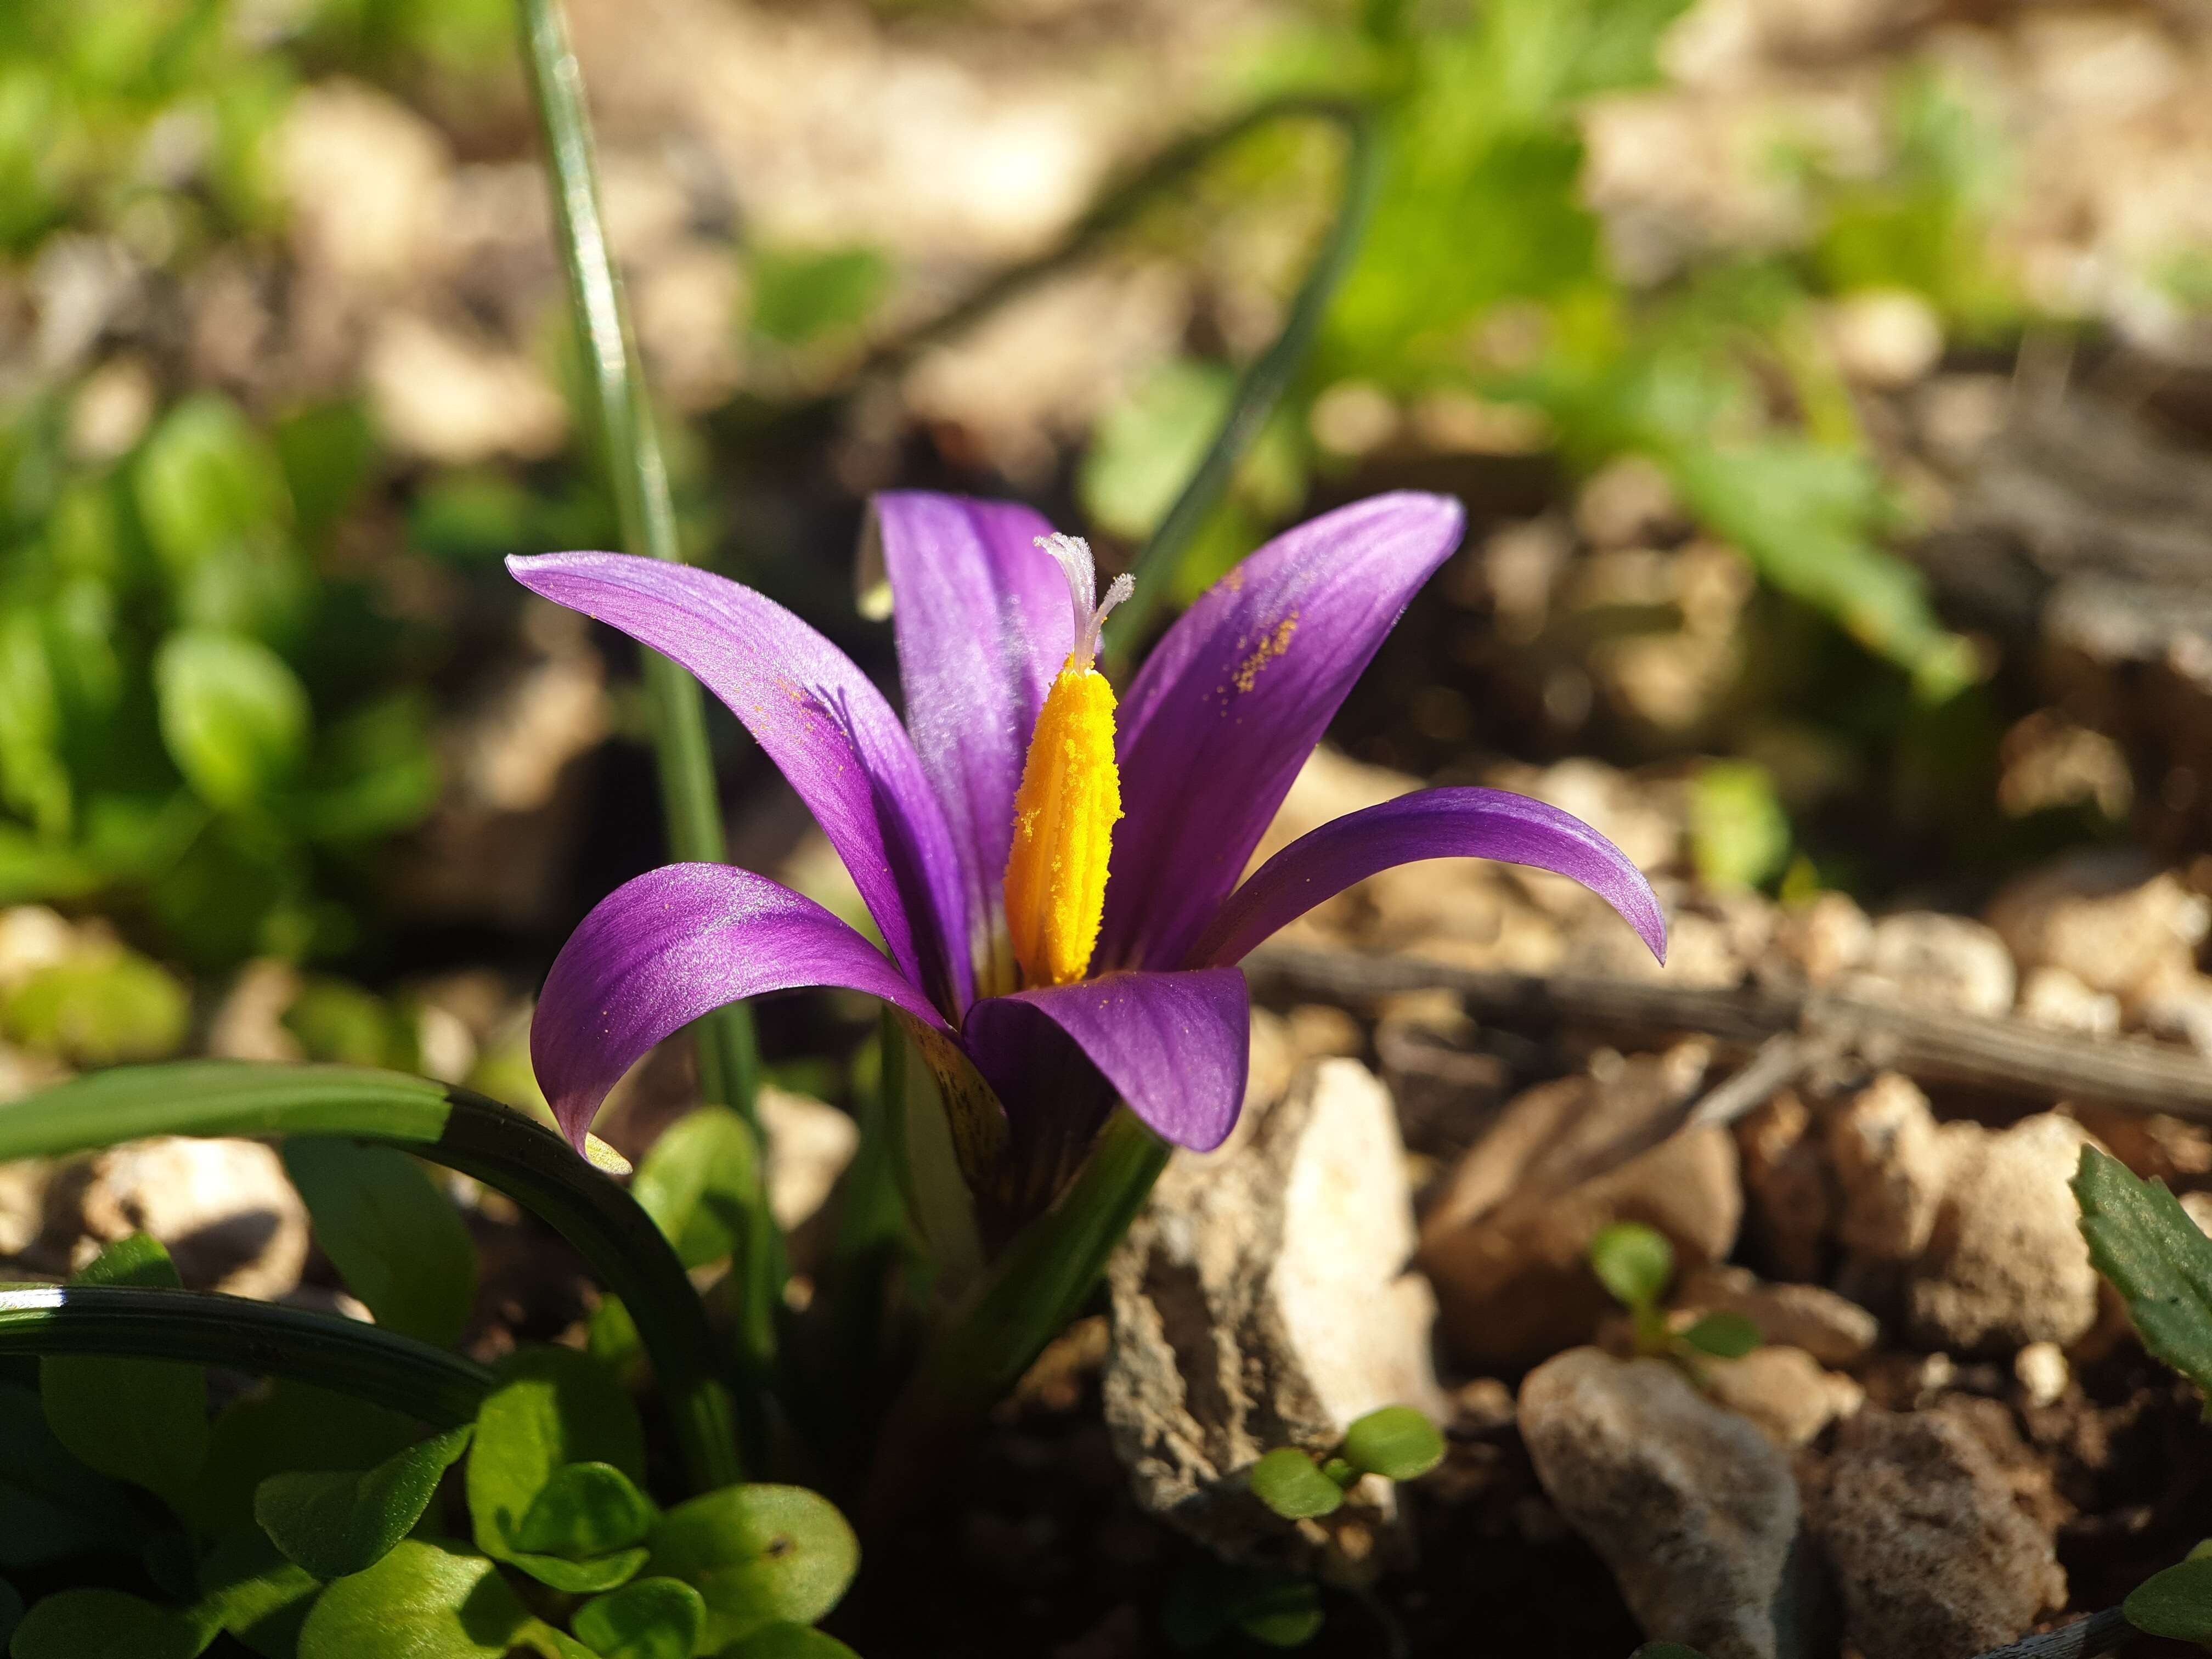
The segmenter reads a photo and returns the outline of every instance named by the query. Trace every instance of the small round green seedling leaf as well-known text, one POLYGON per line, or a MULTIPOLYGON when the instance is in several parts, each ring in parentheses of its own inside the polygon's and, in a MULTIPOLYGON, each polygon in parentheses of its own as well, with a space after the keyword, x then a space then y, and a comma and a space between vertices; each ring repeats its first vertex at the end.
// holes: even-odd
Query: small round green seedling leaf
MULTIPOLYGON (((78 1458, 96 1471, 147 1487, 174 1507, 183 1504, 205 1460, 210 1438, 204 1371, 197 1365, 163 1360, 55 1354, 40 1360, 40 1395, 47 1422, 58 1439, 78 1458)), ((75 1285, 177 1289, 177 1273, 161 1244, 141 1233, 112 1245, 70 1281, 75 1285)))
POLYGON ((1296 1520, 1325 1516, 1344 1503, 1344 1489, 1328 1477, 1304 1451, 1292 1447, 1283 1447, 1267 1452, 1251 1466, 1247 1477, 1253 1493, 1271 1510, 1283 1518, 1296 1520))
POLYGON ((1349 1425, 1342 1449, 1345 1459, 1356 1468, 1395 1481, 1411 1480, 1428 1473, 1443 1460, 1446 1448, 1440 1431, 1425 1414, 1410 1407, 1390 1405, 1365 1414, 1349 1425))
POLYGON ((2212 1559, 2192 1558, 2159 1572, 2139 1585, 2125 1599, 2122 1608, 2130 1623, 2143 1633, 2200 1644, 2212 1644, 2212 1559))
POLYGON ((201 799, 219 810, 238 810, 260 799, 296 769, 307 750, 312 722, 308 697, 295 671, 274 651, 256 639, 209 629, 190 629, 169 635, 155 656, 154 673, 160 732, 171 758, 201 799))
POLYGON ((533 1619, 517 1634, 516 1647, 534 1651, 546 1659, 603 1659, 582 1643, 552 1626, 533 1619))
POLYGON ((601 1462, 568 1464, 555 1471, 515 1532, 514 1543, 521 1552, 551 1554, 581 1561, 643 1543, 658 1517, 654 1505, 623 1472, 601 1462))
POLYGON ((761 1628, 725 1651, 721 1659, 860 1659, 852 1649, 811 1626, 781 1620, 761 1628))
POLYGON ((301 1471, 362 1471, 416 1443, 422 1427, 401 1413, 333 1391, 276 1378, 228 1405, 214 1419, 207 1462, 192 1492, 188 1518, 198 1533, 217 1537, 242 1528, 259 1534, 253 1519, 253 1498, 261 1481, 274 1474, 301 1471))
POLYGON ((317 1601, 301 1632, 297 1659, 502 1659, 531 1621, 527 1610, 490 1560, 454 1547, 408 1538, 368 1571, 331 1583, 317 1601))
POLYGON ((293 1659, 301 1625, 324 1586, 304 1568, 284 1559, 264 1533, 250 1523, 231 1529, 200 1565, 201 1608, 222 1628, 265 1659, 293 1659))
POLYGON ((145 1525, 124 1489, 72 1456, 46 1424, 38 1393, 13 1384, 0 1384, 0 1569, 31 1568, 94 1551, 128 1553, 139 1547, 145 1525))
POLYGON ((181 1610, 161 1607, 125 1592, 100 1586, 62 1590, 31 1606, 9 1641, 11 1659, 194 1659, 211 1644, 221 1627, 215 1620, 181 1610))
POLYGON ((1718 1310, 1702 1316, 1680 1334, 1683 1343, 1700 1352, 1721 1358, 1740 1358, 1760 1346, 1764 1336, 1758 1324, 1742 1313, 1718 1310))
POLYGON ((706 1105, 675 1121, 658 1139, 638 1169, 629 1190, 669 1240, 688 1268, 729 1257, 749 1232, 749 1210, 760 1195, 758 1139, 741 1116, 728 1107, 706 1105))
POLYGON ((476 1291, 476 1251, 457 1207, 416 1159, 392 1147, 304 1136, 288 1139, 281 1148, 287 1172, 307 1205, 315 1237, 353 1293, 368 1307, 379 1325, 443 1347, 459 1340, 471 1312, 476 1291))
POLYGON ((707 1649, 715 1652, 769 1623, 781 1620, 811 1626, 831 1610, 842 1597, 858 1565, 858 1541, 836 1507, 813 1492, 789 1486, 756 1484, 724 1487, 668 1510, 653 1538, 650 1571, 682 1579, 700 1591, 707 1607, 707 1649))
POLYGON ((1286 1583, 1266 1595, 1260 1605, 1241 1614, 1236 1621, 1237 1629, 1251 1639, 1270 1647, 1287 1650, 1304 1646, 1317 1635, 1325 1620, 1317 1585, 1301 1578, 1286 1583))
POLYGON ((465 1425, 408 1448, 366 1472, 288 1472, 262 1480, 254 1498, 254 1518, 283 1555, 326 1581, 364 1571, 410 1532, 427 1508, 446 1469, 460 1457, 473 1431, 465 1425))
POLYGON ((707 1621, 707 1607, 698 1591, 678 1579, 659 1577, 635 1580, 617 1590, 597 1597, 579 1608, 571 1622, 575 1635, 604 1659, 691 1659, 707 1621))
MULTIPOLYGON (((499 1366, 502 1379, 480 1407, 465 1486, 477 1547, 495 1559, 511 1559, 527 1553, 517 1537, 524 1521, 561 1468, 589 1461, 611 1465, 635 1483, 643 1480, 643 1435, 633 1401, 607 1370, 587 1355, 566 1348, 519 1349, 499 1366)), ((612 1589, 612 1583, 556 1586, 580 1593, 612 1589)))
POLYGON ((1592 1238, 1588 1253, 1591 1267, 1607 1291, 1625 1307, 1633 1310, 1654 1306, 1665 1290, 1674 1271, 1674 1250, 1665 1237, 1651 1228, 1636 1222, 1618 1222, 1603 1228, 1592 1238))

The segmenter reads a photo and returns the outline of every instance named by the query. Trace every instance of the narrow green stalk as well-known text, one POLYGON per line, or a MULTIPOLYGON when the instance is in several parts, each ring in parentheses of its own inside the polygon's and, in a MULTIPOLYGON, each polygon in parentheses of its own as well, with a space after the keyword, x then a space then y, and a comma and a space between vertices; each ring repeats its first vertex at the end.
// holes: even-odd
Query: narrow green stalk
MULTIPOLYGON (((593 144, 580 76, 557 0, 520 0, 525 59, 545 142, 560 240, 626 550, 669 562, 681 562, 665 471, 600 207, 593 144)), ((680 665, 648 650, 643 664, 661 795, 672 855, 680 861, 720 861, 726 850, 699 685, 680 665)), ((750 1018, 741 1004, 702 1018, 695 1028, 702 1090, 708 1099, 733 1106, 757 1127, 753 1103, 758 1063, 750 1018)))
POLYGON ((73 1354, 169 1359, 316 1384, 399 1411, 431 1427, 443 1429, 470 1422, 495 1382, 490 1371, 465 1357, 370 1325, 229 1295, 121 1286, 16 1286, 0 1290, 0 1355, 73 1354))
POLYGON ((1375 118, 1364 106, 1317 103, 1303 112, 1336 120, 1344 129, 1347 149, 1338 215, 1303 280, 1282 329, 1269 347, 1244 369, 1233 392, 1229 410, 1200 463, 1133 564, 1135 592, 1121 608, 1114 639, 1129 644, 1143 638, 1145 623, 1157 605, 1186 550, 1228 487, 1237 466, 1304 364, 1334 295, 1352 267, 1380 190, 1384 157, 1375 118))
POLYGON ((969 1434, 993 1404, 1012 1389, 1047 1343, 1079 1312, 1169 1160, 1172 1148, 1124 1108, 1115 1109, 1079 1172, 1048 1212, 1024 1231, 994 1263, 980 1289, 931 1341, 884 1431, 863 1510, 872 1523, 880 1525, 901 1515, 963 1448, 969 1434))
POLYGON ((151 1135, 237 1136, 325 1135, 391 1144, 471 1176, 510 1195, 568 1240, 628 1308, 651 1360, 694 1483, 704 1491, 741 1478, 717 1344, 690 1279, 659 1230, 620 1186, 579 1158, 563 1139, 526 1116, 470 1091, 410 1075, 360 1067, 204 1060, 118 1068, 63 1084, 0 1108, 0 1159, 60 1156, 151 1135))

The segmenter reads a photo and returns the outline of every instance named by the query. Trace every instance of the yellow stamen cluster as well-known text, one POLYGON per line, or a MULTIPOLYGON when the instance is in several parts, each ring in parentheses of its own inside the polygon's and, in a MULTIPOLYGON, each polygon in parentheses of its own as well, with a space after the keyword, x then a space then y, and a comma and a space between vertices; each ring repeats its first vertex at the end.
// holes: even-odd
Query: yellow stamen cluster
POLYGON ((1077 623, 1075 646, 1050 689, 1032 735, 1016 801, 1012 842, 1003 884, 1004 907, 1014 954, 1027 985, 1062 985, 1084 978, 1100 930, 1114 825, 1121 815, 1115 738, 1115 698, 1107 680, 1093 666, 1099 627, 1108 611, 1130 590, 1127 576, 1116 580, 1103 605, 1092 605, 1095 585, 1088 549, 1074 538, 1057 537, 1042 544, 1066 568, 1077 623))

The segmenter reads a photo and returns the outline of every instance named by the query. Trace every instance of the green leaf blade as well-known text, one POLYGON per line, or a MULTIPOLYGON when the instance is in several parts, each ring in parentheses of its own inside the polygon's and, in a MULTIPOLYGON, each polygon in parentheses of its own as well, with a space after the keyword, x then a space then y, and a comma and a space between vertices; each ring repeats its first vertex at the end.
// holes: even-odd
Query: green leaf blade
POLYGON ((2157 1573, 2140 1585, 2125 1598, 2122 1607, 2129 1622, 2145 1634, 2204 1644, 2212 1644, 2212 1559, 2193 1558, 2157 1573))
MULTIPOLYGON (((635 1407, 615 1378, 587 1355, 560 1348, 520 1349, 499 1368, 501 1382, 485 1401, 477 1419, 477 1437, 467 1470, 467 1496, 478 1548, 498 1559, 542 1554, 527 1549, 522 1541, 524 1522, 564 1465, 589 1462, 610 1465, 635 1485, 643 1479, 643 1436, 635 1407)), ((596 1582, 586 1588, 605 1590, 611 1585, 596 1582)))
POLYGON ((10 1659, 197 1659, 219 1632, 220 1626, 196 1613, 159 1606, 129 1593, 103 1587, 83 1587, 60 1591, 40 1600, 28 1609, 9 1640, 10 1659))
POLYGON ((1254 1463, 1247 1474, 1250 1489, 1261 1503, 1280 1517, 1294 1520, 1317 1517, 1332 1512, 1344 1503, 1344 1490, 1328 1477, 1306 1453, 1292 1446, 1270 1449, 1254 1463))
POLYGON ((577 1637, 605 1659, 691 1659, 705 1628, 707 1607, 697 1589, 673 1577, 657 1577, 638 1579, 617 1590, 599 1596, 579 1608, 571 1623, 577 1637))
POLYGON ((1756 1350, 1763 1343, 1763 1334, 1757 1322, 1743 1314, 1727 1310, 1718 1310, 1702 1316, 1681 1334, 1681 1340, 1692 1349, 1712 1357, 1727 1359, 1741 1358, 1756 1350))
POLYGON ((684 1580, 700 1592, 708 1610, 706 1642, 716 1652, 769 1624, 782 1621, 811 1626, 835 1607, 857 1569, 860 1546, 850 1527, 834 1506, 814 1492, 793 1486, 761 1484, 725 1487, 668 1510, 653 1536, 649 1572, 684 1580))
POLYGON ((366 1571, 410 1532, 425 1511, 446 1469, 460 1458, 473 1431, 465 1425, 403 1450, 364 1474, 297 1471, 279 1474, 262 1481, 254 1496, 254 1519, 285 1557, 325 1581, 366 1571))
POLYGON ((350 1289, 368 1307, 379 1325, 441 1346, 453 1344, 467 1325, 476 1293, 476 1250, 457 1208, 416 1160, 395 1148, 317 1138, 294 1138, 281 1149, 286 1170, 308 1206, 315 1237, 350 1289))
POLYGON ((1588 1253, 1591 1267, 1609 1294, 1628 1310, 1654 1307, 1673 1276, 1674 1264, 1672 1247, 1664 1236, 1650 1227, 1636 1222, 1617 1222, 1601 1230, 1591 1240, 1588 1253))
POLYGON ((336 1581, 325 1589, 301 1628, 297 1659, 502 1659, 532 1621, 526 1609, 491 1561, 453 1546, 405 1539, 368 1571, 336 1581))
POLYGON ((2208 1239, 2165 1186, 2135 1177, 2118 1159, 2085 1145, 2072 1185, 2081 1212, 2081 1224, 2094 1266, 2119 1291, 2147 1350, 2212 1398, 2212 1239, 2208 1239))
POLYGON ((1443 1433, 1423 1413, 1407 1406, 1383 1407, 1358 1418, 1347 1429, 1342 1455, 1356 1468, 1395 1481, 1411 1480, 1428 1473, 1442 1462, 1446 1450, 1443 1433))

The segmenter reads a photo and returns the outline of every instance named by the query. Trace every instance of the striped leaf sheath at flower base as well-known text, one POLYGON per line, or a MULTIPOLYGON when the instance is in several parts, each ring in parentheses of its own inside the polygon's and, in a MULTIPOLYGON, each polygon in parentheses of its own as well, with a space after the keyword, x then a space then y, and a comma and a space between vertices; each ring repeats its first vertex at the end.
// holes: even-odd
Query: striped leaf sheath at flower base
POLYGON ((552 967, 532 1028, 532 1060, 562 1127, 580 1146, 608 1089, 649 1048, 713 1006, 778 989, 822 984, 870 992, 896 1010, 944 1087, 964 1177, 1008 1226, 1049 1201, 1118 1099, 1168 1142, 1205 1150, 1229 1133, 1244 1092, 1249 1000, 1237 961, 1274 931, 1358 880, 1397 864, 1443 857, 1493 857, 1569 875, 1606 899, 1658 954, 1665 927, 1650 885, 1616 847, 1567 812, 1528 798, 1479 787, 1424 789, 1324 824, 1243 875, 1254 850, 1328 722, 1413 594, 1459 544, 1463 518, 1455 501, 1407 492, 1354 502, 1286 532, 1243 561, 1170 627, 1118 700, 1095 665, 1097 633, 1121 586, 1096 603, 1088 550, 1018 505, 900 491, 876 497, 868 531, 890 584, 905 717, 823 635, 758 592, 700 569, 599 552, 512 558, 508 568, 532 591, 603 621, 686 666, 729 707, 784 773, 845 863, 883 940, 881 949, 816 903, 754 872, 710 863, 669 866, 629 881, 587 915, 552 967))

